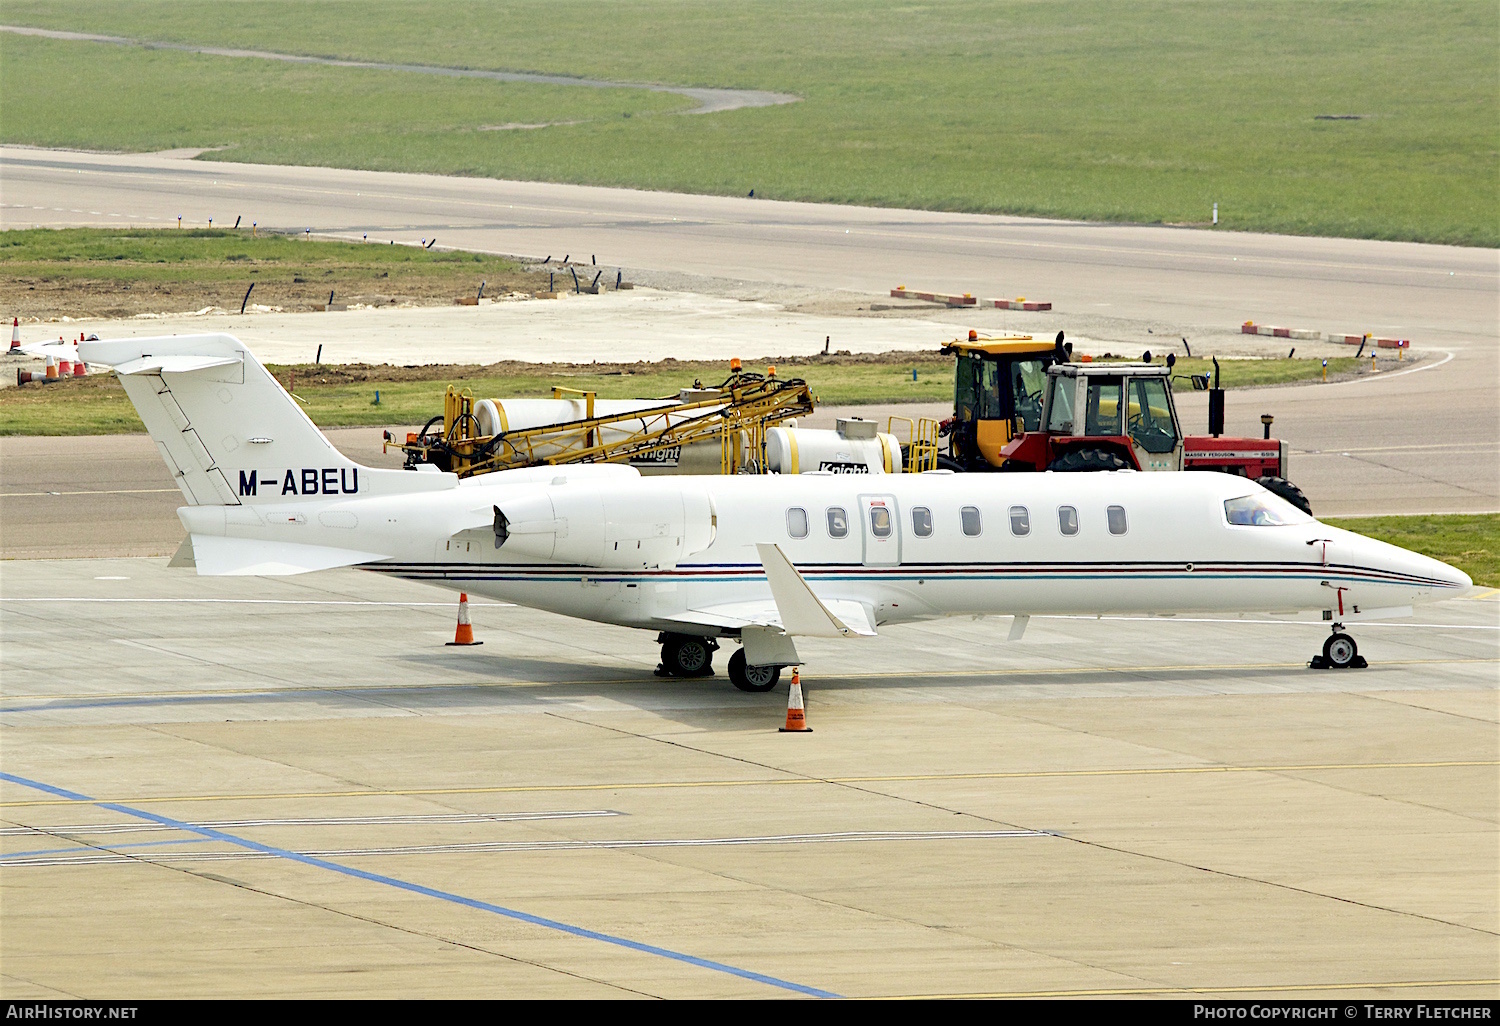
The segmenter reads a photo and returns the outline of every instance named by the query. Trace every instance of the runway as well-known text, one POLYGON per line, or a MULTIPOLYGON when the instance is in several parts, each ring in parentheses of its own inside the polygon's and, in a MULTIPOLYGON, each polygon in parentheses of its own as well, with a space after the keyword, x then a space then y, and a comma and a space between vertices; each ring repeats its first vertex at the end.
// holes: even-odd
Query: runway
POLYGON ((1100 313, 1192 329, 1233 330, 1245 319, 1300 327, 1396 334, 1433 346, 1481 345, 1492 366, 1500 331, 1495 295, 1500 269, 1495 250, 1356 240, 1312 238, 759 200, 440 176, 240 164, 145 154, 110 155, 0 147, 5 196, 0 218, 6 227, 129 224, 230 224, 237 215, 269 228, 408 242, 435 238, 444 246, 533 257, 592 256, 602 265, 755 282, 775 282, 882 295, 895 286, 1045 299, 1061 312, 1100 313))
POLYGON ((646 636, 491 603, 472 609, 482 648, 450 649, 453 607, 442 592, 342 571, 286 579, 195 579, 148 560, 10 561, 3 608, 5 769, 0 778, 0 876, 6 892, 0 985, 7 998, 171 996, 1019 996, 1496 997, 1497 634, 1494 598, 1451 601, 1406 624, 1358 628, 1369 671, 1319 674, 1300 665, 1323 634, 1317 625, 1039 619, 1020 645, 999 643, 1004 623, 962 620, 892 630, 868 645, 809 642, 805 670, 812 735, 779 735, 785 694, 742 695, 719 677, 686 683, 651 677, 656 648, 646 636))

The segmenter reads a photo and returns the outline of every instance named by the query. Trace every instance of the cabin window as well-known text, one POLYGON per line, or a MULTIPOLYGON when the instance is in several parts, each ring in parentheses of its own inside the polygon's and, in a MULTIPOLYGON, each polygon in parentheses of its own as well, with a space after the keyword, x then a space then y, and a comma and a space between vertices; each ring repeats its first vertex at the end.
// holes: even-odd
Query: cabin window
POLYGON ((1108 527, 1111 534, 1116 535, 1124 535, 1128 529, 1126 512, 1123 506, 1112 505, 1107 508, 1108 527))
POLYGON ((1267 494, 1258 496, 1247 496, 1226 500, 1224 505, 1227 522, 1232 525, 1247 526, 1281 526, 1310 522, 1312 518, 1275 496, 1267 494))
POLYGON ((801 508, 789 508, 786 515, 788 533, 791 538, 798 539, 806 538, 809 532, 809 520, 806 510, 801 508))
POLYGON ((848 535, 849 527, 847 514, 844 509, 835 507, 827 510, 826 516, 828 533, 833 538, 843 538, 848 535))
POLYGON ((914 507, 911 513, 913 534, 918 537, 930 537, 933 532, 933 519, 930 509, 925 507, 914 507))
POLYGON ((1012 534, 1019 537, 1029 535, 1031 529, 1029 517, 1029 510, 1023 506, 1012 506, 1009 511, 1010 526, 1012 534))
POLYGON ((883 506, 871 506, 869 510, 869 516, 871 532, 874 537, 881 538, 888 538, 892 533, 892 521, 889 509, 883 506))
POLYGON ((1060 506, 1058 510, 1058 523, 1061 534, 1065 536, 1074 536, 1078 534, 1079 528, 1079 520, 1076 508, 1071 506, 1060 506))
POLYGON ((963 534, 972 537, 977 536, 981 533, 982 527, 981 515, 979 509, 973 506, 964 506, 961 511, 961 523, 963 534))

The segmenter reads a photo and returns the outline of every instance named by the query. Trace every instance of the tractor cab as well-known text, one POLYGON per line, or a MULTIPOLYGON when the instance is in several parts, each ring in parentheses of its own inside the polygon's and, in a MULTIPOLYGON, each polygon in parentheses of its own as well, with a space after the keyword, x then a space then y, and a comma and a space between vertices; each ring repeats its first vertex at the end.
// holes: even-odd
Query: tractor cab
POLYGON ((936 454, 938 468, 956 471, 1160 471, 1199 470, 1232 474, 1253 480, 1310 514, 1308 498, 1287 477, 1288 445, 1271 437, 1272 415, 1262 415, 1264 438, 1231 437, 1224 435, 1224 396, 1216 358, 1211 387, 1209 374, 1174 375, 1175 355, 1169 354, 1164 364, 1152 364, 1148 352, 1141 363, 1102 363, 1082 355, 1076 364, 1061 331, 1051 345, 1023 335, 984 339, 971 330, 968 339, 946 343, 942 351, 956 357, 954 415, 939 426, 939 437, 948 437, 948 455, 936 454), (1172 378, 1189 379, 1193 389, 1209 391, 1209 434, 1186 437, 1174 407, 1172 378))
POLYGON ((1097 470, 1102 469, 1180 470, 1183 464, 1183 435, 1177 418, 1170 385, 1171 368, 1164 364, 1056 364, 1048 368, 1042 427, 1011 441, 1002 452, 1004 458, 1017 464, 1013 469, 1097 470))
POLYGON ((943 346, 942 352, 955 356, 954 414, 941 425, 941 433, 949 438, 949 458, 940 462, 951 469, 975 470, 998 468, 1005 462, 1001 450, 1016 437, 1041 429, 1048 368, 1066 358, 1059 344, 1039 341, 1029 336, 982 337, 972 330, 966 340, 956 340, 943 346))

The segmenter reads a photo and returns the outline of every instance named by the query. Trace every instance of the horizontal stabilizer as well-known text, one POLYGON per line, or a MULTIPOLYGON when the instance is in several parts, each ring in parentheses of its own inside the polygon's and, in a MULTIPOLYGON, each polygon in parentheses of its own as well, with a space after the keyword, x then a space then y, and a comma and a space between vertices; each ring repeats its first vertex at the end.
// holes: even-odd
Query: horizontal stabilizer
POLYGON ((24 344, 19 347, 19 352, 31 356, 44 359, 49 356, 74 361, 79 360, 79 352, 76 343, 71 343, 60 339, 45 342, 24 344))
POLYGON ((387 555, 324 546, 227 537, 199 534, 191 534, 188 543, 199 575, 210 576, 244 575, 283 576, 383 560, 387 555))
POLYGON ((180 355, 146 356, 124 362, 114 367, 115 372, 120 375, 176 373, 183 373, 243 363, 241 356, 180 355))

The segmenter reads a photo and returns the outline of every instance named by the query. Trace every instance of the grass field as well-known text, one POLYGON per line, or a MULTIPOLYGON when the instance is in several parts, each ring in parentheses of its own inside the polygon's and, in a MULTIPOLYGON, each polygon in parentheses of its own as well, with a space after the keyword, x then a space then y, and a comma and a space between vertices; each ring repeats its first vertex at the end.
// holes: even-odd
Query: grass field
MULTIPOLYGON (((321 426, 391 426, 419 424, 442 410, 442 394, 448 383, 469 389, 477 398, 549 397, 552 385, 596 391, 601 398, 628 398, 672 395, 697 381, 715 386, 728 375, 724 363, 665 361, 653 364, 587 365, 510 363, 486 366, 300 366, 271 368, 283 385, 291 384, 311 419, 321 426)), ((780 376, 804 378, 822 405, 952 401, 952 360, 937 354, 913 353, 875 356, 783 359, 777 364, 780 376)), ((102 374, 59 384, 0 389, 0 435, 82 435, 145 431, 114 375, 102 374)), ((1312 379, 1322 372, 1317 360, 1225 361, 1224 382, 1226 389, 1312 379)), ((1180 373, 1202 373, 1206 361, 1182 361, 1180 373)), ((1337 360, 1339 372, 1354 369, 1352 358, 1337 360)), ((748 371, 765 369, 747 364, 748 371)))
POLYGON ((770 89, 802 95, 802 103, 703 116, 659 117, 686 102, 673 95, 455 80, 400 73, 277 65, 269 62, 6 36, 0 39, 5 141, 120 149, 222 146, 211 158, 439 172, 783 198, 1145 222, 1204 223, 1216 201, 1224 228, 1492 245, 1500 244, 1500 8, 1492 2, 1193 0, 1020 0, 916 5, 900 0, 739 1, 623 0, 606 5, 565 0, 544 6, 515 2, 200 2, 11 0, 6 22, 163 40, 377 60, 596 76, 621 81, 770 89), (533 131, 480 131, 481 125, 579 121, 533 131))
POLYGON ((1442 515, 1351 518, 1332 518, 1327 521, 1332 525, 1422 553, 1457 567, 1468 573, 1478 587, 1500 588, 1500 514, 1442 515))
POLYGON ((546 275, 523 271, 512 261, 479 253, 430 251, 407 245, 354 244, 283 236, 253 236, 248 224, 242 229, 99 229, 21 230, 0 232, 0 308, 23 317, 113 317, 203 309, 206 305, 237 309, 253 282, 252 302, 295 310, 326 301, 331 290, 338 300, 378 305, 396 302, 451 302, 458 296, 474 295, 482 281, 490 296, 545 287, 546 275))

